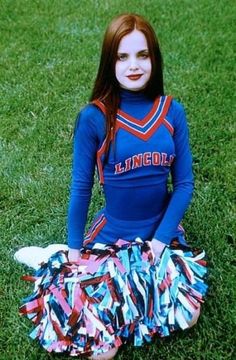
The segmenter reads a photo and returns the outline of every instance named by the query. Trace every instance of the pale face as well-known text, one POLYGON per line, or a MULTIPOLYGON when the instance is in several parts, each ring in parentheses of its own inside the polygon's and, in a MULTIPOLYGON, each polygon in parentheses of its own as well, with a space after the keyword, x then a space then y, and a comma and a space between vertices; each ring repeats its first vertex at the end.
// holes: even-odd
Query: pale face
POLYGON ((146 38, 144 34, 140 31, 136 29, 122 38, 118 47, 117 60, 115 70, 116 77, 119 83, 121 88, 127 89, 133 91, 137 91, 141 90, 145 88, 150 78, 152 69, 150 57, 146 38))

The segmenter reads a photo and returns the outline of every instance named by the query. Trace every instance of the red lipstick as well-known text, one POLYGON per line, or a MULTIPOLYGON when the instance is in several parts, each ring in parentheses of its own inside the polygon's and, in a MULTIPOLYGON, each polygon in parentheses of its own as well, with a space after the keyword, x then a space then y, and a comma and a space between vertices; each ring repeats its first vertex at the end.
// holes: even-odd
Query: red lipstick
POLYGON ((133 81, 140 79, 142 75, 143 74, 136 74, 127 76, 130 80, 135 80, 133 81))

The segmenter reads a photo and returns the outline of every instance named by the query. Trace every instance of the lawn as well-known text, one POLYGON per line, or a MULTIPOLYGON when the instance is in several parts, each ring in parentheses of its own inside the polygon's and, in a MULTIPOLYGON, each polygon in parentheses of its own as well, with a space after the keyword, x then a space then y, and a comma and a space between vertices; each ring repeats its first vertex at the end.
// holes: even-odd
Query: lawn
MULTIPOLYGON (((235 171, 233 170, 235 149, 235 130, 233 118, 235 113, 234 50, 233 52, 236 6, 232 0, 167 0, 125 1, 117 0, 57 0, 1 0, 0 15, 1 38, 0 45, 0 147, 1 151, 0 204, 0 223, 1 235, 0 254, 1 262, 0 285, 0 360, 25 360, 66 359, 65 356, 49 355, 26 336, 32 327, 28 320, 20 318, 18 311, 21 299, 30 293, 31 286, 21 281, 20 276, 28 270, 13 261, 13 254, 19 247, 31 245, 45 246, 49 244, 66 242, 66 217, 69 194, 73 128, 76 114, 88 101, 98 65, 101 43, 106 26, 114 15, 124 12, 137 12, 150 20, 158 35, 164 58, 165 91, 184 103, 187 112, 191 137, 191 144, 194 157, 195 195, 184 221, 189 244, 206 250, 209 263, 209 292, 198 325, 189 331, 178 333, 142 348, 124 347, 116 359, 185 360, 191 359, 222 360, 235 359, 234 355, 236 321, 235 266, 235 208, 233 204, 235 171)), ((97 182, 89 212, 89 221, 104 202, 97 182)))

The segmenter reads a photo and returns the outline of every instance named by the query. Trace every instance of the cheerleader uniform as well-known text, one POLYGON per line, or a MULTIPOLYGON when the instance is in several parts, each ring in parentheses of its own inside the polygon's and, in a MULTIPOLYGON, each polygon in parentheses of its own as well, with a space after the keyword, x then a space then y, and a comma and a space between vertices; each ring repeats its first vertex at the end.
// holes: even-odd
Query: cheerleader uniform
POLYGON ((74 141, 74 153, 71 192, 68 215, 68 246, 73 249, 80 249, 82 254, 78 263, 69 263, 67 252, 61 251, 52 256, 32 277, 25 277, 35 283, 34 293, 24 300, 20 313, 29 317, 36 325, 30 336, 38 339, 41 345, 49 352, 65 352, 72 356, 100 354, 131 340, 136 347, 153 339, 154 335, 166 336, 178 328, 186 329, 194 313, 203 301, 207 288, 204 279, 206 272, 206 265, 203 252, 191 249, 187 246, 180 223, 192 197, 193 187, 192 160, 185 114, 181 105, 169 96, 162 96, 153 101, 147 98, 144 93, 122 90, 113 141, 111 141, 108 154, 105 154, 105 108, 101 102, 96 101, 86 106, 80 113, 76 123, 74 141), (98 212, 88 232, 84 234, 94 177, 95 166, 105 195, 105 207, 98 212), (159 260, 154 264, 152 260, 150 242, 154 237, 167 245, 159 260), (171 172, 172 191, 169 190, 168 181, 171 172))
POLYGON ((138 236, 146 240, 150 240, 154 237, 168 245, 172 239, 178 236, 181 242, 184 242, 183 231, 179 224, 191 200, 193 188, 192 159, 189 144, 188 132, 185 114, 181 105, 168 96, 162 96, 153 102, 146 98, 144 93, 122 90, 120 104, 117 116, 116 128, 114 141, 111 143, 107 160, 105 160, 105 126, 104 109, 101 103, 89 104, 79 115, 75 131, 74 150, 74 159, 68 221, 68 240, 69 247, 79 249, 84 245, 91 247, 95 242, 111 244, 121 238, 131 242, 138 236), (97 166, 99 179, 104 191, 106 204, 104 209, 99 212, 91 228, 84 238, 84 231, 93 182, 95 163, 97 166), (172 176, 173 192, 168 192, 167 182, 170 171, 172 176))

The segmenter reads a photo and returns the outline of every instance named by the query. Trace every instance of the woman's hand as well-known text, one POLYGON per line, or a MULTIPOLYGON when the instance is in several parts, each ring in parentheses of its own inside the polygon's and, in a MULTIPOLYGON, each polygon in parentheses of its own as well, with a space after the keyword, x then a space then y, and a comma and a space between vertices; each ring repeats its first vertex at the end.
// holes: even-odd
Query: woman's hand
POLYGON ((78 262, 78 261, 80 258, 80 251, 79 249, 75 249, 69 248, 68 255, 69 262, 78 262))
POLYGON ((166 244, 154 238, 153 238, 151 242, 150 243, 152 250, 154 258, 154 263, 156 263, 160 257, 163 251, 166 246, 166 244))

